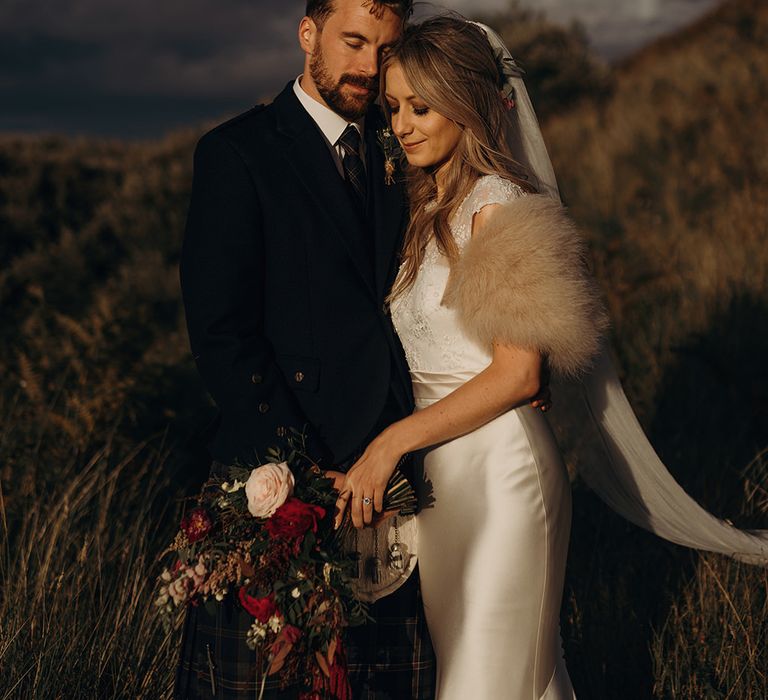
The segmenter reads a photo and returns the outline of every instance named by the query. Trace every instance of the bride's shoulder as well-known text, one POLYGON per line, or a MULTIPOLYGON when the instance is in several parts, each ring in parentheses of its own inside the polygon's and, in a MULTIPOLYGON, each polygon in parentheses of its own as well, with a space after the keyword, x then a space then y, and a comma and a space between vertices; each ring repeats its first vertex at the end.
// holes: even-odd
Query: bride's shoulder
POLYGON ((524 195, 525 191, 516 184, 497 175, 486 175, 478 178, 455 212, 451 224, 455 240, 462 249, 470 240, 476 215, 489 205, 504 204, 524 195))
POLYGON ((502 204, 523 196, 527 193, 518 184, 511 181, 498 175, 486 175, 478 178, 467 200, 472 202, 473 213, 477 213, 481 209, 489 204, 502 204))

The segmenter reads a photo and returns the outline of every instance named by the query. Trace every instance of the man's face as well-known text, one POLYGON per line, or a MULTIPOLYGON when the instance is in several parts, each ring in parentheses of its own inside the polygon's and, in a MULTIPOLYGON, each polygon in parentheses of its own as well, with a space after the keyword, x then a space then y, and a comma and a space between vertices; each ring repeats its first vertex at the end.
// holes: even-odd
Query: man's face
POLYGON ((379 67, 383 53, 399 38, 402 28, 402 19, 386 6, 371 14, 372 4, 363 0, 334 0, 333 10, 320 29, 308 16, 303 19, 299 29, 300 42, 306 54, 305 68, 301 83, 304 90, 313 97, 320 100, 348 121, 354 121, 363 116, 378 94, 379 67))

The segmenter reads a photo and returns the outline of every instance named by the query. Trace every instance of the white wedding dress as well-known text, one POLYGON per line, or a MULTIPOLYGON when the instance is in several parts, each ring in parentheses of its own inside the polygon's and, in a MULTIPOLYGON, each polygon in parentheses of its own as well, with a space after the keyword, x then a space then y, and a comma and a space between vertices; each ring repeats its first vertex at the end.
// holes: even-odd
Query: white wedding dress
MULTIPOLYGON (((526 405, 509 411, 472 432, 425 451, 423 501, 427 506, 418 515, 420 580, 426 616, 437 657, 437 700, 572 700, 575 696, 562 658, 559 618, 571 520, 570 486, 567 473, 546 419, 540 412, 526 405)), ((487 350, 468 338, 459 327, 455 311, 440 305, 449 275, 448 261, 431 241, 414 285, 392 304, 392 318, 408 359, 417 410, 434 403, 486 368, 492 359, 487 350)), ((485 206, 526 195, 519 187, 495 175, 480 178, 452 219, 451 228, 460 252, 470 239, 473 216, 485 206)))

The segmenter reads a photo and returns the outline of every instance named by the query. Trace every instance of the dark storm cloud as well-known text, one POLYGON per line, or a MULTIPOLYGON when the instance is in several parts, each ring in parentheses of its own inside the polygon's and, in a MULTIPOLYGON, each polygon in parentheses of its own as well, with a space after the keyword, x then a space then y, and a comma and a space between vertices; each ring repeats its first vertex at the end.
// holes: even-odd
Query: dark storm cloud
MULTIPOLYGON (((169 128, 219 118, 270 98, 291 78, 300 72, 304 57, 297 45, 296 30, 305 8, 302 0, 51 0, 1 0, 0 5, 0 130, 29 131, 45 130, 130 136, 158 136, 169 128)), ((556 21, 581 20, 596 47, 606 56, 617 55, 690 18, 716 0, 523 0, 527 4, 545 11, 556 21)), ((504 9, 510 0, 442 0, 425 4, 435 10, 441 5, 471 13, 504 9)))
POLYGON ((103 52, 103 47, 96 43, 77 39, 69 39, 43 34, 20 36, 0 32, 0 80, 28 79, 40 73, 48 63, 64 64, 84 59, 97 60, 103 52))
POLYGON ((275 94, 287 80, 299 73, 304 59, 295 41, 296 31, 305 3, 266 0, 65 0, 55 3, 38 0, 8 0, 0 4, 0 130, 25 131, 52 130, 134 136, 161 134, 163 130, 184 124, 193 124, 246 108, 275 94))
POLYGON ((161 3, 148 0, 88 0, 54 3, 28 0, 4 4, 0 10, 0 80, 6 96, 31 83, 43 91, 66 83, 74 92, 86 90, 107 95, 143 94, 170 97, 228 97, 263 92, 301 69, 301 53, 292 38, 303 11, 303 3, 287 3, 276 0, 167 0, 161 3))

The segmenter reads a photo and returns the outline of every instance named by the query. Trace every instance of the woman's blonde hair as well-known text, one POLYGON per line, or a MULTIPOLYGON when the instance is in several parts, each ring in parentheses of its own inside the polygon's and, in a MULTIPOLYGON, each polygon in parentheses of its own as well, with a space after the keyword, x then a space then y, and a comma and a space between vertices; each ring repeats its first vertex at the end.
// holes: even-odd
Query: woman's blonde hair
POLYGON ((442 198, 433 206, 426 206, 437 198, 436 186, 431 170, 406 165, 408 195, 411 218, 405 237, 402 254, 403 267, 389 298, 393 299, 408 289, 415 280, 428 242, 433 235, 439 250, 452 261, 456 259, 458 251, 449 227, 449 220, 481 175, 498 175, 516 183, 529 192, 535 191, 523 166, 512 158, 507 136, 509 120, 500 90, 503 80, 498 63, 484 32, 475 25, 455 16, 440 16, 406 27, 401 39, 383 60, 381 71, 381 102, 391 125, 391 115, 385 95, 387 70, 395 64, 400 66, 407 82, 414 92, 427 106, 460 126, 463 134, 446 168, 442 198))

